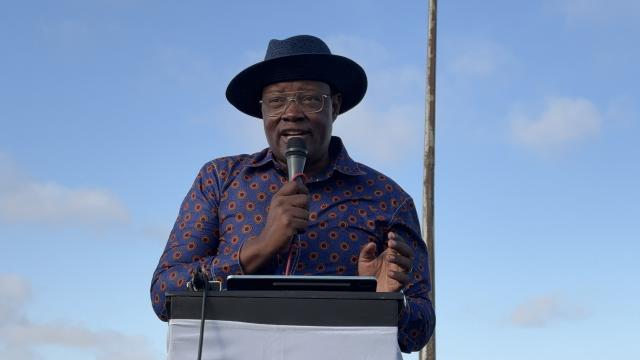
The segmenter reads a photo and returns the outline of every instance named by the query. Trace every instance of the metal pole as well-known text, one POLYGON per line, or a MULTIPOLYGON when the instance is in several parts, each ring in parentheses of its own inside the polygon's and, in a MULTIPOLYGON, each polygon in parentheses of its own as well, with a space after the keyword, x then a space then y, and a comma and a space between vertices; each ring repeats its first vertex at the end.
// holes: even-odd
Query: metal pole
MULTIPOLYGON (((429 253, 429 261, 430 277, 432 288, 429 295, 435 310, 435 262, 434 239, 434 181, 435 159, 435 122, 436 78, 436 45, 437 11, 437 0, 429 0, 428 16, 427 63, 427 84, 425 114, 423 181, 423 215, 422 222, 423 226, 422 233, 424 239, 429 253)), ((435 330, 432 337, 425 347, 421 350, 419 356, 420 360, 436 360, 436 335, 435 330)))

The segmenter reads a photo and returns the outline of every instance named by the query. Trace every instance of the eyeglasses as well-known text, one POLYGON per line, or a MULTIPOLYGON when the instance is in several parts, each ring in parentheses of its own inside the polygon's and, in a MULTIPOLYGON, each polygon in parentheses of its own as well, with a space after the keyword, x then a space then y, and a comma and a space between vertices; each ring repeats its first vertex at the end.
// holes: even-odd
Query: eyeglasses
POLYGON ((298 105, 305 114, 317 113, 323 110, 325 102, 325 99, 330 96, 323 94, 301 92, 287 93, 266 94, 260 102, 266 115, 270 117, 277 117, 282 115, 286 110, 290 102, 293 101, 298 105))

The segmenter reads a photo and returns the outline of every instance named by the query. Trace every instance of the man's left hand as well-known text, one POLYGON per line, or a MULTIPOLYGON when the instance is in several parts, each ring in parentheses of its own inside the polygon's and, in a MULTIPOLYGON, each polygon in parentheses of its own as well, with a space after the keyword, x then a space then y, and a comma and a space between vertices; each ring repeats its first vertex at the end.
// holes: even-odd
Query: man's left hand
POLYGON ((376 257, 376 244, 372 242, 364 246, 360 253, 358 261, 358 275, 363 276, 375 276, 377 280, 377 292, 393 292, 401 290, 409 283, 414 255, 413 248, 406 243, 397 233, 389 232, 387 236, 387 248, 380 255, 376 257))

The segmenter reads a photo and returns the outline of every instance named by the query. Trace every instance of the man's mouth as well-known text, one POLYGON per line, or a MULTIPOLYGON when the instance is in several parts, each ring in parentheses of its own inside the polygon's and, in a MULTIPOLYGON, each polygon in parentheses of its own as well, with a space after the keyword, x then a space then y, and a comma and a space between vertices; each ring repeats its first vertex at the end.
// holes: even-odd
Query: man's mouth
POLYGON ((292 130, 285 130, 280 133, 280 136, 284 138, 285 141, 288 141, 290 138, 295 137, 305 137, 311 134, 309 133, 311 132, 304 130, 296 130, 290 129, 292 130))

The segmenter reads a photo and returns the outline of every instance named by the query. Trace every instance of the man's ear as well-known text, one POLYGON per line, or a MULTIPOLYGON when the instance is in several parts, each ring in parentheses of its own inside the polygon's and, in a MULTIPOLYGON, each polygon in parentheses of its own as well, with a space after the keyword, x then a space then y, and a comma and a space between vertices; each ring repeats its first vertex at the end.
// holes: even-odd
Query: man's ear
POLYGON ((339 93, 337 93, 331 96, 332 104, 332 117, 333 121, 335 121, 340 111, 340 109, 342 101, 342 95, 339 93))

